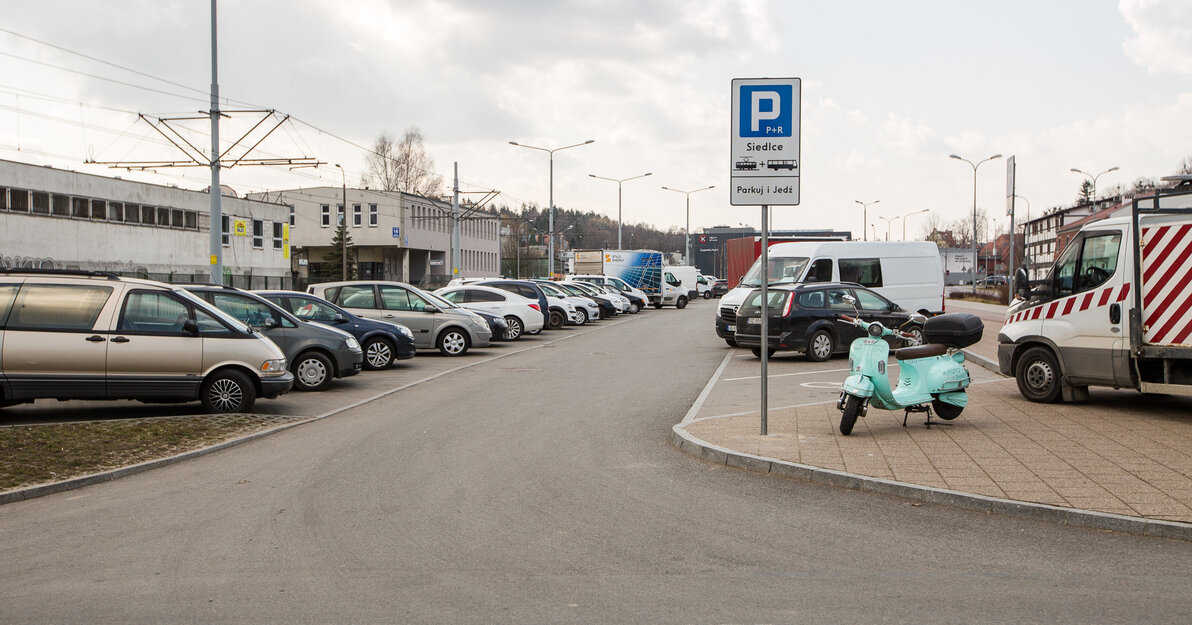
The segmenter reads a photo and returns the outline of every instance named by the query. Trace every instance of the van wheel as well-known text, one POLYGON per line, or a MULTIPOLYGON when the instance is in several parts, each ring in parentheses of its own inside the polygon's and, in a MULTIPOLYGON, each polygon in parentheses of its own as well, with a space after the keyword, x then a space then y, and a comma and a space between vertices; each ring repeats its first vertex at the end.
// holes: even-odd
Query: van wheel
POLYGON ((511 315, 504 317, 509 327, 505 337, 508 340, 516 340, 521 337, 523 330, 523 326, 521 321, 517 316, 511 315))
POLYGON ((685 308, 688 302, 687 297, 679 297, 676 303, 676 308, 681 309, 685 308))
POLYGON ((1053 403, 1059 400, 1061 393, 1061 373, 1056 358, 1049 349, 1042 347, 1034 347, 1027 350, 1020 359, 1015 370, 1015 375, 1020 393, 1030 401, 1041 403, 1053 403))
POLYGON ((392 365, 394 358, 394 348, 388 340, 380 337, 375 337, 366 341, 363 346, 365 368, 372 370, 380 370, 385 369, 392 365))
POLYGON ((814 362, 823 362, 829 360, 835 351, 835 340, 830 332, 826 330, 819 330, 809 339, 806 354, 808 359, 814 362))
POLYGON ((549 316, 549 328, 553 330, 561 329, 565 325, 566 321, 565 315, 557 310, 551 310, 549 316))
POLYGON ((440 352, 445 356, 462 356, 468 351, 468 337, 463 331, 457 328, 451 328, 441 333, 437 341, 437 345, 440 352))
POLYGON ((661 302, 657 302, 653 304, 653 307, 657 309, 661 309, 663 305, 662 304, 661 302))
POLYGON ((294 387, 301 391, 320 391, 325 389, 332 383, 334 372, 330 359, 318 352, 307 352, 298 356, 292 366, 291 371, 294 376, 294 387))
POLYGON ((703 293, 703 298, 706 299, 711 299, 712 295, 710 291, 707 291, 703 293))
POLYGON ((204 382, 201 389, 201 400, 204 411, 212 413, 237 413, 250 411, 256 399, 255 387, 244 373, 233 370, 225 370, 217 373, 204 382))

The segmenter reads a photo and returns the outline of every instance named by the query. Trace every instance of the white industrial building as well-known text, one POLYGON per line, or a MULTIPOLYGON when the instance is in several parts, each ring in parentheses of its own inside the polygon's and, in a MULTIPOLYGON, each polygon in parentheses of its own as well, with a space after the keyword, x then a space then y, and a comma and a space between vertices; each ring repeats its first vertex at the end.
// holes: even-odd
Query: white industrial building
MULTIPOLYGON (((315 187, 251 194, 247 197, 282 205, 291 211, 289 223, 296 280, 300 285, 338 278, 323 271, 324 255, 329 254, 339 221, 344 215, 345 193, 348 207, 346 221, 351 244, 348 256, 355 262, 357 279, 392 280, 439 287, 451 278, 451 235, 453 223, 450 203, 406 193, 336 187, 315 187)), ((496 277, 500 270, 499 217, 493 214, 475 213, 460 221, 460 258, 458 264, 460 277, 496 277)))
MULTIPOLYGON (((18 267, 98 270, 171 282, 210 282, 209 193, 132 181, 10 161, 0 160, 0 267, 18 267)), ((225 195, 221 200, 225 234, 222 255, 225 283, 248 288, 291 287, 292 279, 287 239, 289 207, 225 195)))

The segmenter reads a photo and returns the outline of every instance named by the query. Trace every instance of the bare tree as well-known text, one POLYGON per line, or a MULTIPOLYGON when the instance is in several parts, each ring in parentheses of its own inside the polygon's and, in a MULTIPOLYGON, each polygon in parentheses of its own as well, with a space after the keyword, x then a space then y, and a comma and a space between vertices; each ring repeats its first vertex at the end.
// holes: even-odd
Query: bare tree
POLYGON ((380 135, 374 145, 373 152, 367 156, 367 172, 365 176, 365 183, 370 186, 378 187, 385 191, 399 191, 427 197, 437 197, 442 194, 443 178, 435 173, 433 160, 426 151, 423 144, 423 134, 415 127, 411 127, 397 143, 386 131, 380 135))

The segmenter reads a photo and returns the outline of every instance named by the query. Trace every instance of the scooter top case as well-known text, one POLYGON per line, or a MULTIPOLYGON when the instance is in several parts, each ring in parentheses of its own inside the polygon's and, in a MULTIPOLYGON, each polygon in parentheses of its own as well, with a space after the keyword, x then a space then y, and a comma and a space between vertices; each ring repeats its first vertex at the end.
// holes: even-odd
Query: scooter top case
POLYGON ((928 318, 923 327, 926 343, 937 343, 954 348, 963 348, 977 343, 981 340, 983 332, 983 322, 977 315, 969 313, 949 313, 928 318))

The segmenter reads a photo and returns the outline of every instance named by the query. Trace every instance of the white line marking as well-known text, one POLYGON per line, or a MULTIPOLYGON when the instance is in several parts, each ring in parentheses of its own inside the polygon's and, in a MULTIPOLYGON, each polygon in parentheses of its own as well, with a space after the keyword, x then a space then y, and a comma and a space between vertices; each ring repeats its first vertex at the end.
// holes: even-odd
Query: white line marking
POLYGON ((733 355, 730 351, 724 358, 716 371, 707 383, 683 419, 680 423, 682 425, 695 421, 694 417, 698 413, 707 397, 717 382, 733 355))

